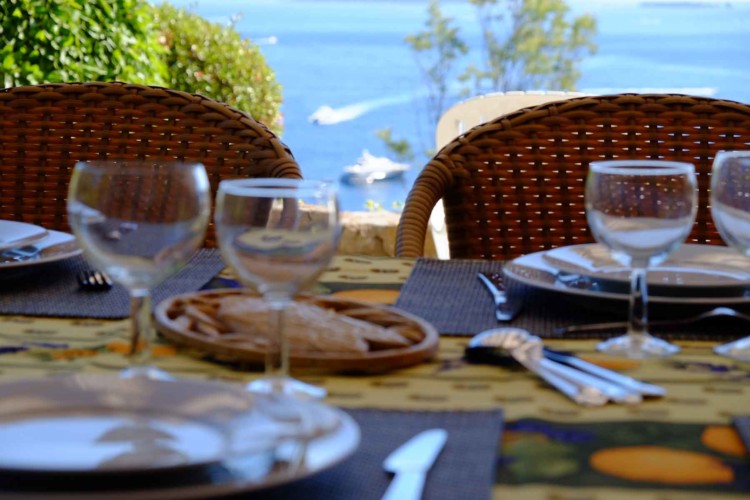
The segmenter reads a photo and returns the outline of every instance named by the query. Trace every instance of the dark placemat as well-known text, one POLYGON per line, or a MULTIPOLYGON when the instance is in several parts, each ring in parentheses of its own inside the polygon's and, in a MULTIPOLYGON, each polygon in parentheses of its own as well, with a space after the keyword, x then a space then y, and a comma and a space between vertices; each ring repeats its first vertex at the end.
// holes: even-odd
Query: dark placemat
MULTIPOLYGON (((447 260, 419 258, 402 288, 395 306, 431 322, 442 335, 473 335, 487 329, 506 326, 514 326, 524 328, 543 338, 556 338, 555 328, 562 326, 595 322, 625 320, 627 312, 627 301, 577 296, 531 288, 513 280, 507 280, 508 292, 523 303, 520 314, 511 322, 497 322, 494 315, 494 305, 488 292, 477 278, 478 272, 502 272, 502 262, 495 261, 455 259, 447 260)), ((722 341, 747 335, 748 323, 734 318, 718 317, 689 326, 671 327, 653 327, 651 331, 658 336, 671 339, 702 339, 722 341)), ((711 307, 702 305, 678 306, 651 303, 650 311, 651 319, 688 317, 711 307)), ((623 332, 605 331, 565 334, 564 338, 604 338, 623 332)))
POLYGON ((747 451, 748 459, 750 459, 750 415, 746 416, 734 416, 733 422, 743 441, 745 445, 747 451))
MULTIPOLYGON (((80 290, 76 277, 78 272, 92 268, 81 256, 61 261, 38 266, 29 267, 27 272, 0 281, 0 314, 66 317, 80 317, 110 319, 123 318, 129 315, 129 298, 127 290, 118 284, 105 291, 80 290)), ((154 305, 171 296, 198 290, 225 267, 217 249, 203 249, 197 252, 185 268, 159 285, 153 290, 152 299, 154 305)))
POLYGON ((358 423, 362 432, 362 440, 358 449, 352 457, 333 469, 303 481, 244 498, 325 500, 380 499, 388 486, 392 476, 383 471, 382 462, 389 453, 418 432, 435 427, 445 428, 448 432, 448 441, 428 475, 423 498, 427 500, 456 499, 487 499, 491 497, 503 420, 502 410, 457 412, 402 411, 367 409, 346 410, 358 423))
POLYGON ((445 260, 419 258, 402 288, 395 306, 403 310, 417 315, 427 320, 442 334, 473 334, 483 330, 497 326, 494 314, 492 298, 476 276, 479 272, 496 273, 502 272, 502 263, 497 261, 453 259, 445 260))

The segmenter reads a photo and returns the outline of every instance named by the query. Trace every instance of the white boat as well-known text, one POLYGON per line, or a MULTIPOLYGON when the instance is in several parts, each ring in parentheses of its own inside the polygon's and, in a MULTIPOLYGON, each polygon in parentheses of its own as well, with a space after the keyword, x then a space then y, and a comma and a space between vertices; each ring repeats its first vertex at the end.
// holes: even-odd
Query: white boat
POLYGON ((349 184, 371 184, 378 181, 393 180, 402 178, 405 172, 410 169, 409 165, 398 163, 384 157, 378 157, 373 155, 364 149, 356 164, 345 167, 344 172, 341 178, 342 182, 349 184))

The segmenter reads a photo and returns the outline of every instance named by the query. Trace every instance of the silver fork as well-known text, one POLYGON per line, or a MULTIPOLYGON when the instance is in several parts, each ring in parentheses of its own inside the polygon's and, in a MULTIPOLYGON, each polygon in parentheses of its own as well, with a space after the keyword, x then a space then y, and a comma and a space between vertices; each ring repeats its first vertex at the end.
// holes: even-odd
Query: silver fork
MULTIPOLYGON (((733 317, 750 322, 750 315, 727 307, 718 307, 690 317, 677 319, 648 321, 650 326, 675 326, 691 324, 709 318, 722 316, 733 317)), ((618 321, 616 322, 605 322, 563 326, 555 329, 555 334, 561 334, 612 329, 623 328, 627 327, 628 323, 624 321, 618 321)))
POLYGON ((521 305, 520 301, 509 298, 505 284, 503 275, 500 273, 487 273, 481 272, 477 274, 478 279, 482 282, 491 295, 495 304, 495 315, 498 322, 505 322, 513 320, 520 310, 521 305))
POLYGON ((107 290, 111 288, 113 284, 111 279, 105 272, 94 270, 81 271, 77 276, 78 282, 82 289, 91 290, 107 290))

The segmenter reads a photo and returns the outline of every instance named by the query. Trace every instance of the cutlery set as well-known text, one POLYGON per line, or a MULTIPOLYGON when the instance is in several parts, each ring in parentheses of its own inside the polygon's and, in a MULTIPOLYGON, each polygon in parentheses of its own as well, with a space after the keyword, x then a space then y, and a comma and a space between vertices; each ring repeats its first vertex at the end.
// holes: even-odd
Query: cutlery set
POLYGON ((522 329, 509 327, 488 330, 477 335, 471 339, 466 349, 466 359, 470 362, 496 364, 506 366, 512 363, 517 363, 538 375, 552 386, 577 403, 586 406, 601 406, 611 402, 622 404, 637 404, 645 397, 656 397, 666 394, 662 387, 646 383, 590 363, 574 356, 546 349, 539 338, 522 329))

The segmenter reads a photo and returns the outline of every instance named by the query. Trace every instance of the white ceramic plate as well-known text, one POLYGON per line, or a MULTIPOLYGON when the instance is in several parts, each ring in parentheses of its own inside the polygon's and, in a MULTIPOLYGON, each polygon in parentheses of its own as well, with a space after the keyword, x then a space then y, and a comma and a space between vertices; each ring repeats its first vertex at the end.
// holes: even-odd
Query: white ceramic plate
POLYGON ((342 411, 320 404, 287 399, 282 405, 267 395, 250 393, 239 385, 184 380, 164 381, 141 378, 124 379, 98 374, 80 374, 64 377, 16 381, 0 385, 0 443, 0 498, 106 498, 151 499, 203 498, 261 489, 299 480, 335 465, 353 453, 359 442, 359 430, 355 422, 342 411), (306 448, 300 446, 299 427, 278 415, 288 415, 291 407, 296 414, 317 416, 314 434, 306 448), (303 467, 279 467, 280 459, 298 462, 304 452, 303 467))
MULTIPOLYGON (((36 243, 27 247, 33 247, 39 251, 37 255, 26 260, 16 261, 7 261, 0 258, 0 277, 2 277, 3 271, 7 269, 16 269, 39 265, 66 259, 79 255, 83 252, 78 246, 74 236, 67 233, 50 230, 47 237, 36 243)), ((16 250, 7 250, 3 252, 11 252, 16 250)))
MULTIPOLYGON (((580 279, 553 266, 544 256, 546 252, 542 251, 519 257, 506 264, 503 269, 505 273, 509 278, 530 286, 550 291, 568 294, 575 297, 586 297, 627 301, 629 297, 627 283, 607 280, 599 280, 585 276, 580 279)), ((703 288, 696 287, 694 291, 705 293, 697 296, 677 295, 678 296, 649 294, 649 302, 654 303, 681 305, 691 304, 700 305, 737 305, 750 303, 750 288, 745 287, 703 288)))
POLYGON ((5 250, 11 248, 15 248, 35 243, 44 239, 48 234, 47 230, 39 226, 21 222, 6 220, 0 220, 0 250, 5 250))
MULTIPOLYGON (((686 244, 677 248, 665 262, 650 269, 647 275, 649 286, 659 286, 660 294, 676 295, 680 293, 680 289, 695 287, 703 289, 710 287, 750 287, 750 260, 731 248, 713 245, 686 244)), ((544 259, 552 266, 567 273, 581 275, 603 280, 619 281, 625 283, 629 282, 630 270, 612 258, 608 249, 602 244, 581 244, 553 249, 543 253, 544 259)))

